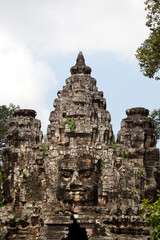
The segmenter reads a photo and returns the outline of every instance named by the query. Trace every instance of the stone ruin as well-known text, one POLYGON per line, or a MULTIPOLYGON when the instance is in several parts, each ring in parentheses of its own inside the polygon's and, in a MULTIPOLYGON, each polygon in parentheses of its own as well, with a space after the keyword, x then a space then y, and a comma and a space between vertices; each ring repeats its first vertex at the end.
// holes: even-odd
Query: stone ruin
POLYGON ((142 198, 149 198, 156 199, 157 191, 160 187, 160 178, 159 149, 156 148, 156 136, 153 121, 148 115, 149 111, 144 108, 133 108, 126 111, 127 117, 122 120, 121 127, 115 144, 112 128, 110 114, 106 109, 106 101, 103 97, 103 92, 98 90, 96 86, 96 80, 90 76, 91 68, 86 66, 84 58, 80 51, 77 60, 76 65, 71 68, 71 76, 67 79, 62 91, 57 92, 58 97, 54 102, 54 108, 49 117, 50 123, 48 127, 46 140, 42 143, 41 122, 35 118, 36 114, 35 110, 24 109, 16 110, 8 125, 8 131, 5 138, 5 147, 3 151, 3 183, 4 205, 0 210, 1 239, 6 240, 22 239, 31 240, 115 240, 125 239, 130 240, 151 239, 151 229, 141 217, 140 206, 142 198))

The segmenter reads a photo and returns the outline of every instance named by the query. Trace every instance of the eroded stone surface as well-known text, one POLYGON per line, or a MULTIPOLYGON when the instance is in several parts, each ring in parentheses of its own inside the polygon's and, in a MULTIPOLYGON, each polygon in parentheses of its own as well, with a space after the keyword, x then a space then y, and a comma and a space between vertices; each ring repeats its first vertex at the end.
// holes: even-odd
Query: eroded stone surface
POLYGON ((0 210, 0 222, 2 239, 37 239, 45 240, 50 239, 59 240, 77 239, 102 240, 121 239, 134 240, 139 239, 150 240, 151 230, 140 217, 139 206, 143 197, 155 198, 157 191, 160 187, 159 160, 159 152, 156 146, 156 137, 152 120, 148 116, 149 110, 142 108, 133 108, 126 111, 127 118, 122 120, 121 127, 117 137, 117 143, 113 144, 113 134, 110 115, 106 108, 106 102, 103 97, 103 93, 96 88, 96 80, 90 76, 91 69, 85 65, 84 57, 80 51, 75 66, 71 68, 72 76, 67 79, 62 91, 57 92, 58 97, 54 102, 54 109, 50 115, 50 124, 47 131, 47 141, 42 144, 42 133, 40 129, 40 121, 35 118, 36 114, 34 110, 21 109, 14 112, 6 137, 6 143, 3 153, 3 180, 4 206, 0 210))

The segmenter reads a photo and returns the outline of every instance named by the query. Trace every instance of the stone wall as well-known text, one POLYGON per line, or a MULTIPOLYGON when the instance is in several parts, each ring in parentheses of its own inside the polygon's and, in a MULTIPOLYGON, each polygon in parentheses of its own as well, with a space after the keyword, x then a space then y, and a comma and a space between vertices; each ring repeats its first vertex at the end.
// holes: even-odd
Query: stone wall
POLYGON ((76 65, 71 68, 71 76, 67 79, 62 91, 57 92, 58 97, 54 102, 54 108, 49 117, 50 123, 47 130, 47 138, 42 143, 42 133, 40 129, 40 121, 35 118, 36 114, 34 110, 21 109, 14 112, 13 117, 9 123, 3 151, 3 183, 4 205, 0 210, 1 239, 5 239, 72 240, 85 240, 140 239, 150 240, 151 230, 142 219, 139 209, 141 201, 144 197, 156 199, 157 191, 160 187, 159 151, 156 147, 156 137, 153 122, 148 116, 149 110, 142 108, 133 108, 126 111, 127 118, 122 120, 121 127, 115 144, 112 128, 110 114, 106 109, 106 101, 103 97, 103 92, 98 91, 95 79, 90 76, 91 68, 86 66, 84 58, 80 51, 77 60, 76 65))

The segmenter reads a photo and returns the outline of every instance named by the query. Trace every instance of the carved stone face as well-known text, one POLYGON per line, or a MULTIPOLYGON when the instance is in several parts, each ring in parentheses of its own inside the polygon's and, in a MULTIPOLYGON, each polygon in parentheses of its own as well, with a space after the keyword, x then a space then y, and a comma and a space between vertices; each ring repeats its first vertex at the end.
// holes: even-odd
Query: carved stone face
POLYGON ((122 158, 121 157, 117 157, 115 160, 115 166, 118 170, 122 165, 122 158))
POLYGON ((57 192, 57 197, 59 200, 63 200, 65 202, 72 202, 83 203, 87 204, 87 202, 97 202, 97 193, 98 187, 97 189, 98 181, 98 173, 96 164, 94 164, 91 158, 87 157, 86 158, 76 159, 66 159, 60 162, 59 165, 59 178, 57 192))

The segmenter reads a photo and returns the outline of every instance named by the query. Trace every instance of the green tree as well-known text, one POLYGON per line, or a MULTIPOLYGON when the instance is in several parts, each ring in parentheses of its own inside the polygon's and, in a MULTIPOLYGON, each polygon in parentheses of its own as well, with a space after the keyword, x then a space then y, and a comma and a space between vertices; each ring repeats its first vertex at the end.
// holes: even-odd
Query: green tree
POLYGON ((142 202, 142 207, 141 205, 140 210, 144 210, 143 211, 142 217, 147 220, 149 224, 153 229, 152 240, 156 240, 160 239, 160 191, 158 194, 158 200, 154 202, 153 202, 151 198, 151 200, 147 199, 143 199, 142 202))
POLYGON ((148 77, 151 78, 155 78, 156 80, 160 80, 159 74, 160 66, 160 1, 158 0, 146 0, 145 3, 146 6, 145 9, 148 13, 147 14, 147 19, 146 26, 149 27, 150 31, 150 35, 149 35, 148 39, 145 40, 137 50, 136 57, 139 61, 140 68, 143 73, 143 75, 148 77))
POLYGON ((1 165, 2 161, 2 156, 1 152, 3 147, 4 147, 4 138, 7 131, 7 126, 8 122, 11 117, 14 110, 19 109, 19 106, 15 106, 15 105, 11 103, 8 107, 5 105, 1 105, 0 108, 0 207, 4 206, 3 205, 2 200, 3 199, 1 187, 2 181, 1 165))
POLYGON ((11 103, 8 107, 5 105, 1 105, 0 108, 0 166, 1 164, 2 159, 1 152, 1 151, 4 145, 4 138, 7 131, 7 127, 8 121, 11 117, 12 116, 12 112, 17 109, 19 109, 19 106, 15 106, 15 105, 11 103))
POLYGON ((150 117, 154 120, 154 124, 157 136, 157 139, 160 139, 160 109, 155 109, 150 113, 150 117))

